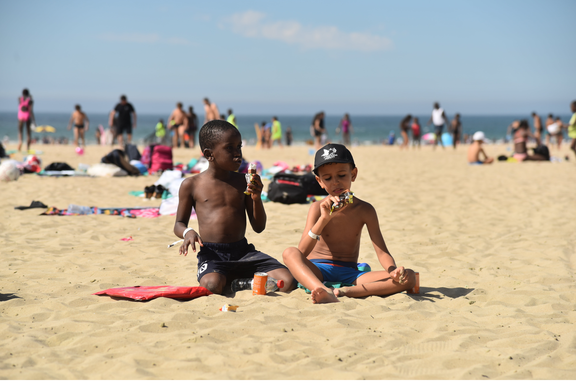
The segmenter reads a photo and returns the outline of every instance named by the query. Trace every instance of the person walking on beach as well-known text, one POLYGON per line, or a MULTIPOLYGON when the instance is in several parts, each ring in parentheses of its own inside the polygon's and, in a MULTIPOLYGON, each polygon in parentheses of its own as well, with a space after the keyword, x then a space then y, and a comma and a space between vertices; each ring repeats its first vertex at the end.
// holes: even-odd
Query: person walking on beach
POLYGON ((562 121, 560 117, 556 117, 556 118, 553 123, 547 126, 548 134, 549 132, 549 137, 551 136, 555 138, 557 146, 557 149, 560 150, 561 148, 561 144, 563 140, 563 131, 565 127, 565 125, 562 121))
POLYGON ((461 128, 460 114, 456 113, 454 118, 451 122, 450 128, 450 132, 452 136, 453 140, 453 148, 456 149, 457 144, 460 142, 462 127, 461 128))
POLYGON ((404 149, 408 149, 409 143, 408 133, 411 127, 410 126, 410 120, 412 119, 412 115, 408 114, 401 121, 399 125, 400 131, 402 138, 402 142, 400 146, 399 145, 400 150, 404 149))
MULTIPOLYGON (((554 124, 554 121, 553 114, 548 114, 545 124, 546 128, 546 146, 549 146, 550 144, 550 140, 552 135, 550 132, 550 131, 549 127, 554 124)), ((551 129, 553 130, 556 128, 554 127, 551 129)))
POLYGON ((275 143, 273 142, 277 142, 281 148, 283 148, 282 139, 282 131, 281 124, 276 116, 275 115, 272 119, 271 135, 270 144, 270 148, 275 143))
POLYGON ((196 139, 195 140, 196 134, 197 129, 198 131, 198 118, 194 111, 192 106, 189 106, 189 109, 187 114, 188 122, 188 128, 186 132, 187 132, 189 137, 189 141, 188 145, 190 148, 194 148, 196 139))
POLYGON ((133 105, 127 101, 127 97, 122 94, 120 101, 110 113, 109 118, 109 126, 114 128, 114 139, 118 138, 118 145, 123 148, 124 146, 124 132, 126 132, 127 136, 126 144, 130 144, 132 139, 132 133, 133 129, 136 129, 137 123, 137 116, 133 105), (115 116, 117 120, 114 120, 115 116))
POLYGON ((411 127, 412 133, 412 143, 414 148, 417 144, 419 150, 421 147, 421 128, 418 117, 413 117, 413 122, 411 127))
POLYGON ((23 89, 22 96, 18 98, 18 139, 19 137, 18 151, 20 151, 23 143, 23 131, 24 125, 26 125, 27 143, 27 151, 29 151, 32 139, 31 136, 31 124, 36 124, 34 115, 33 110, 33 100, 30 94, 28 89, 23 89))
POLYGON ((89 128, 89 120, 85 113, 81 109, 81 107, 78 103, 75 107, 75 110, 72 114, 67 128, 69 131, 74 123, 74 143, 75 147, 79 147, 79 139, 81 139, 83 148, 86 146, 85 139, 85 133, 89 128))
POLYGON ((209 99, 208 98, 204 98, 203 103, 204 101, 204 105, 205 115, 204 124, 205 124, 210 121, 220 119, 220 114, 217 105, 214 103, 210 103, 209 99))
POLYGON ((345 112, 344 116, 340 122, 338 127, 341 131, 344 145, 345 145, 349 146, 351 141, 350 136, 353 131, 352 123, 351 123, 349 114, 345 112))
POLYGON ((532 114, 534 130, 534 138, 536 139, 537 145, 541 145, 542 143, 543 127, 541 119, 539 115, 534 111, 532 114))
POLYGON ((175 109, 172 112, 167 121, 169 125, 168 127, 172 133, 172 147, 174 148, 184 146, 184 134, 188 127, 188 119, 187 115, 183 109, 183 104, 180 102, 178 102, 175 109))
POLYGON ((179 250, 180 254, 186 256, 190 245, 194 253, 199 247, 197 257, 198 261, 197 276, 200 286, 204 287, 216 294, 223 294, 224 288, 237 278, 252 278, 255 272, 263 272, 276 279, 285 281, 280 291, 287 292, 295 288, 296 283, 288 269, 278 261, 265 253, 256 250, 253 244, 249 244, 245 236, 248 221, 256 234, 265 230, 267 218, 262 198, 263 184, 258 174, 254 174, 252 182, 247 185, 245 175, 237 172, 242 162, 242 138, 239 130, 226 121, 217 120, 204 124, 199 133, 199 143, 203 154, 209 164, 208 169, 196 176, 185 179, 179 188, 179 201, 173 233, 184 240, 179 250), (192 210, 196 211, 198 228, 194 229, 188 227, 192 210))
POLYGON ((568 135, 571 139, 570 148, 574 153, 576 157, 576 100, 573 100, 570 106, 571 108, 572 115, 569 121, 567 129, 568 135))
POLYGON ((310 130, 312 138, 314 138, 315 148, 318 149, 322 146, 322 137, 326 132, 324 125, 324 120, 325 114, 322 110, 314 116, 310 130))
POLYGON ((443 149, 444 147, 441 137, 444 126, 448 120, 445 114, 445 112, 440 106, 438 102, 435 102, 433 108, 432 114, 427 124, 431 124, 429 123, 432 122, 435 128, 435 136, 434 140, 433 149, 435 149, 439 142, 443 149))

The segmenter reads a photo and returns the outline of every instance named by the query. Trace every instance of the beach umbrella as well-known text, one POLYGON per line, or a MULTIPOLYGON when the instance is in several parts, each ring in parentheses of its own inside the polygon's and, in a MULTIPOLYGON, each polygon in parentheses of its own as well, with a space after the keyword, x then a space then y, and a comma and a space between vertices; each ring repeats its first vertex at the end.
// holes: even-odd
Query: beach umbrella
POLYGON ((38 133, 42 132, 48 132, 52 133, 56 132, 56 129, 54 127, 47 125, 43 125, 45 126, 39 126, 34 129, 36 133, 37 131, 38 133))
POLYGON ((427 133, 422 136, 422 141, 423 141, 428 144, 432 144, 434 141, 436 136, 435 134, 430 132, 431 133, 427 133))

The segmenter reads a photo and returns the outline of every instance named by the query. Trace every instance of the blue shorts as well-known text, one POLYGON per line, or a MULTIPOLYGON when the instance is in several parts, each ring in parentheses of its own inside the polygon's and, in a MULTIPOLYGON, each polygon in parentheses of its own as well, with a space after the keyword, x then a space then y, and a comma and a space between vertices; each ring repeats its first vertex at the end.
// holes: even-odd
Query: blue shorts
POLYGON ((366 271, 359 271, 357 268, 357 263, 353 262, 346 262, 321 259, 312 259, 310 260, 321 272, 323 277, 323 281, 334 282, 339 282, 351 285, 355 284, 357 278, 368 272, 366 271))
POLYGON ((228 282, 238 278, 248 278, 253 277, 255 272, 268 272, 276 269, 287 268, 278 261, 270 256, 256 250, 253 244, 249 244, 245 238, 239 241, 231 243, 208 243, 204 242, 197 255, 198 259, 198 269, 197 278, 199 282, 206 273, 218 273, 225 276, 228 282))

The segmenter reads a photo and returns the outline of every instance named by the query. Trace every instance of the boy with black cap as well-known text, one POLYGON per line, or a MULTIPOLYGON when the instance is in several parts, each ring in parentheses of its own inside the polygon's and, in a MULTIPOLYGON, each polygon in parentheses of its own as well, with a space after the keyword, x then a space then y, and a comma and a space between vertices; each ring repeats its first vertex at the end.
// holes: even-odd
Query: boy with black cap
POLYGON ((358 172, 351 153, 345 146, 338 144, 328 144, 318 150, 315 156, 314 169, 318 183, 329 193, 327 197, 312 204, 309 210, 304 231, 298 246, 286 249, 283 253, 283 260, 296 280, 310 290, 313 303, 338 302, 337 297, 363 297, 373 295, 389 295, 413 288, 416 282, 414 271, 402 267, 397 267, 387 248, 381 233, 376 212, 372 205, 355 197, 341 205, 340 195, 350 191, 352 182, 356 179, 358 172), (385 271, 360 272, 357 267, 360 245, 360 235, 365 224, 378 258, 385 271), (338 281, 352 286, 332 290, 324 285, 322 281, 338 281))

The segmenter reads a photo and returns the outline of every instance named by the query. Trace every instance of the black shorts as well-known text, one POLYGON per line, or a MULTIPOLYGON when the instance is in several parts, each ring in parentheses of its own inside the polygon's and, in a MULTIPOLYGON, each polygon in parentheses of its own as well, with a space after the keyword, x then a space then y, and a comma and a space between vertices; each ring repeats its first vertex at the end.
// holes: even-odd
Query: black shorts
POLYGON ((124 125, 126 126, 122 126, 116 127, 116 134, 118 135, 122 135, 123 133, 132 134, 132 125, 124 125))
POLYGON ((441 135, 444 128, 444 125, 436 126, 435 124, 435 133, 438 137, 439 136, 441 135))
POLYGON ((249 244, 245 238, 241 240, 233 243, 205 243, 198 253, 198 269, 197 278, 199 282, 206 273, 218 273, 226 277, 228 283, 237 278, 248 278, 253 277, 255 272, 268 272, 277 269, 286 267, 278 261, 270 256, 256 250, 253 244, 249 244))

